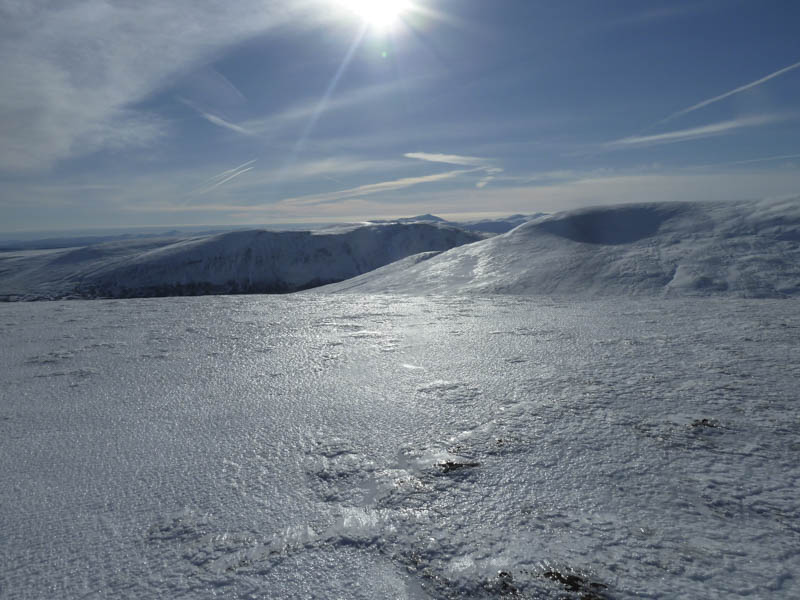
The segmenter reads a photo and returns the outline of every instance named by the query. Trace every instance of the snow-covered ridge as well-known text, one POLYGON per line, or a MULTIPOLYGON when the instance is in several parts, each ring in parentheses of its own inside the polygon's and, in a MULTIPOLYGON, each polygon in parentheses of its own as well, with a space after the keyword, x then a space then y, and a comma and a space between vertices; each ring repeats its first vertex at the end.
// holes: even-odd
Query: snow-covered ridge
POLYGON ((391 265, 346 282, 322 288, 321 292, 357 291, 427 294, 486 293, 566 295, 576 297, 620 295, 730 295, 742 297, 782 297, 800 294, 800 198, 720 203, 657 203, 588 208, 541 217, 494 238, 453 250, 415 265, 391 265))
POLYGON ((441 225, 426 223, 373 225, 327 232, 251 230, 178 239, 172 238, 146 239, 99 244, 66 250, 6 253, 0 256, 0 296, 5 298, 128 297, 247 292, 287 292, 343 280, 421 252, 441 251, 481 239, 480 235, 441 225))
POLYGON ((397 219, 392 221, 386 220, 373 220, 369 223, 416 223, 420 222, 437 223, 444 225, 450 225, 468 231, 479 232, 488 236, 505 233, 524 223, 545 215, 545 213, 535 213, 531 214, 516 214, 501 218, 461 221, 448 221, 440 217, 431 214, 417 215, 419 216, 397 219))

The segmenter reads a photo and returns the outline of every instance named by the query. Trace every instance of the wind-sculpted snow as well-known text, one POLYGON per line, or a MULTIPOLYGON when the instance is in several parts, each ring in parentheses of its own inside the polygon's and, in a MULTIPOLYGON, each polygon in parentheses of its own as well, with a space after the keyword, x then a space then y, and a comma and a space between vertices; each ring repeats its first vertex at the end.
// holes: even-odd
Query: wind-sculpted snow
POLYGON ((318 232, 298 231, 239 231, 181 239, 150 239, 100 244, 68 250, 6 253, 0 255, 0 295, 6 298, 125 297, 216 294, 221 293, 288 292, 346 279, 420 252, 445 250, 481 239, 479 235, 450 227, 432 224, 415 223, 350 227, 318 232))
POLYGON ((442 294, 465 293, 539 294, 574 298, 627 295, 728 295, 740 297, 786 297, 800 294, 800 198, 785 200, 719 203, 658 203, 584 209, 542 217, 522 225, 505 234, 468 246, 456 248, 412 267, 391 265, 357 278, 318 291, 337 291, 442 294))
POLYGON ((561 303, 516 297, 300 296, 295 295, 116 300, 1 304, 0 327, 0 360, 0 597, 9 600, 36 598, 210 598, 473 599, 800 598, 800 430, 796 390, 800 372, 800 316, 794 300, 648 299, 561 303))

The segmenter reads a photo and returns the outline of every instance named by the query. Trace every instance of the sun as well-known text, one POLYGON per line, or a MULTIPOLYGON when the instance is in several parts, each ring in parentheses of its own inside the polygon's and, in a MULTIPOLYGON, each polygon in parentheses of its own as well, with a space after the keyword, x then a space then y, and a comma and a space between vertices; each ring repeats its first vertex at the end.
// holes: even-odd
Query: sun
POLYGON ((367 25, 376 30, 385 31, 392 28, 411 7, 411 0, 339 0, 340 4, 357 14, 367 25))

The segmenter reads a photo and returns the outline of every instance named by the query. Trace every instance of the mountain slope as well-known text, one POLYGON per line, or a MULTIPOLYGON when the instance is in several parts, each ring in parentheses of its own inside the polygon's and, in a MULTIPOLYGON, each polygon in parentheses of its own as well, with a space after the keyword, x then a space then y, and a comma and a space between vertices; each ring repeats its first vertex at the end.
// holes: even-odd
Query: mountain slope
POLYGON ((800 294, 800 199, 718 203, 658 203, 589 208, 542 217, 522 225, 505 234, 435 256, 411 266, 391 265, 354 279, 320 289, 319 292, 391 292, 425 294, 483 293, 538 294, 590 297, 614 295, 731 295, 745 297, 780 297, 800 294))
POLYGON ((0 257, 0 296, 18 296, 30 298, 87 297, 121 297, 250 292, 287 292, 349 278, 417 253, 444 250, 481 239, 479 235, 436 224, 416 223, 376 225, 325 232, 272 231, 241 231, 182 239, 166 239, 102 244, 60 251, 11 253, 0 257))

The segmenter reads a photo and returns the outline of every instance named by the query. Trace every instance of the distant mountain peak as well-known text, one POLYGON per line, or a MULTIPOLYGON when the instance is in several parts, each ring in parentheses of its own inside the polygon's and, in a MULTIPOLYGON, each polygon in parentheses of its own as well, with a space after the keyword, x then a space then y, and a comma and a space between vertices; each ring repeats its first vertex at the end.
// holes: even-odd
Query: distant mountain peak
POLYGON ((446 222, 446 220, 437 216, 428 213, 428 214, 419 215, 417 216, 397 219, 398 222, 402 223, 421 222, 446 222))

